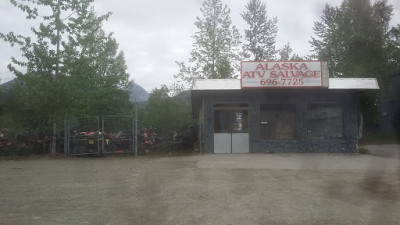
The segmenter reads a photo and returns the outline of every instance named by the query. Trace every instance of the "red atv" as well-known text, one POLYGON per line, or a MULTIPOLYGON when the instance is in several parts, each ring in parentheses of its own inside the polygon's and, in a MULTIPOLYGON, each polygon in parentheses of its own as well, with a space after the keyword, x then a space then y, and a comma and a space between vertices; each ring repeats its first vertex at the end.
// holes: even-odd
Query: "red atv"
POLYGON ((143 128, 139 134, 140 142, 139 150, 139 154, 148 153, 149 153, 149 151, 154 149, 159 146, 162 140, 162 138, 158 136, 159 135, 150 128, 143 128))

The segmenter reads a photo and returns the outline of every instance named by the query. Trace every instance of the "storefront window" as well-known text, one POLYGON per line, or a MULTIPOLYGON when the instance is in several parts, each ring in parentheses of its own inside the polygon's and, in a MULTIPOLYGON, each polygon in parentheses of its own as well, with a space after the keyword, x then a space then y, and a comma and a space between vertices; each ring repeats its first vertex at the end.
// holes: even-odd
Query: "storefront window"
POLYGON ((343 127, 342 110, 342 106, 337 104, 333 105, 325 104, 312 104, 308 106, 307 114, 308 116, 307 124, 308 132, 308 139, 338 139, 343 138, 343 127))
POLYGON ((260 139, 296 139, 296 109, 295 105, 287 105, 265 104, 260 104, 260 139))

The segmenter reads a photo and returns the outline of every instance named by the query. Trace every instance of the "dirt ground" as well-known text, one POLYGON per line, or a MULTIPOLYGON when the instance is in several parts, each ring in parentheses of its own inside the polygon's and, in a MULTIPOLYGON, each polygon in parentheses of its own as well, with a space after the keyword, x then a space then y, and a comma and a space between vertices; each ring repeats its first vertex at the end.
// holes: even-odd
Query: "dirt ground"
POLYGON ((381 157, 372 155, 322 154, 258 154, 224 155, 210 154, 189 156, 150 158, 119 157, 91 158, 86 157, 52 158, 44 157, 25 159, 0 161, 0 224, 136 224, 166 224, 170 225, 187 224, 209 225, 214 224, 232 225, 237 224, 313 224, 368 225, 377 224, 400 225, 400 159, 395 157, 381 157))

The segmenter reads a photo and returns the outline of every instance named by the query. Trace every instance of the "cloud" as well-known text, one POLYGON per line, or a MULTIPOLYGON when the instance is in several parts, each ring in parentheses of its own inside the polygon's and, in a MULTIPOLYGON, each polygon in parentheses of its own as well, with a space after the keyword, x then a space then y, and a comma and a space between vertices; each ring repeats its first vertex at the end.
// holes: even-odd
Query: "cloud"
MULTIPOLYGON (((164 84, 170 85, 174 82, 173 75, 179 71, 175 61, 187 61, 192 50, 193 36, 196 31, 194 23, 197 16, 201 16, 200 8, 204 0, 149 0, 143 1, 121 0, 116 1, 102 0, 95 0, 94 5, 95 11, 100 15, 110 11, 114 13, 104 25, 104 29, 108 32, 113 32, 121 50, 124 51, 126 61, 131 79, 149 91, 164 84)), ((335 6, 341 5, 341 0, 329 0, 325 1, 315 0, 300 1, 296 0, 267 0, 267 13, 270 18, 278 17, 278 34, 276 47, 281 49, 285 43, 290 42, 293 52, 302 56, 309 54, 310 46, 308 42, 313 34, 314 21, 319 21, 326 3, 335 6)), ((30 31, 29 27, 33 25, 32 21, 26 21, 24 14, 14 7, 7 1, 0 1, 0 17, 2 21, 0 25, 0 32, 15 31, 24 33, 30 31)), ((10 56, 20 56, 18 50, 10 48, 6 43, 0 42, 0 77, 3 82, 12 79, 12 75, 5 66, 10 62, 10 56)), ((233 23, 243 35, 246 24, 239 15, 244 11, 248 1, 238 0, 222 0, 231 10, 231 16, 233 23)), ((394 14, 391 25, 397 24, 400 19, 400 2, 396 0, 388 0, 394 7, 394 14)))
POLYGON ((131 78, 140 85, 149 91, 164 84, 170 85, 173 81, 173 75, 177 73, 176 60, 184 60, 188 58, 192 43, 190 36, 195 33, 194 24, 195 19, 194 12, 200 9, 201 2, 197 1, 190 1, 172 0, 167 2, 162 0, 134 1, 134 2, 126 0, 118 1, 118 4, 111 4, 106 0, 101 0, 96 2, 95 7, 96 11, 103 14, 110 10, 114 13, 104 27, 108 31, 112 31, 125 55, 131 78))

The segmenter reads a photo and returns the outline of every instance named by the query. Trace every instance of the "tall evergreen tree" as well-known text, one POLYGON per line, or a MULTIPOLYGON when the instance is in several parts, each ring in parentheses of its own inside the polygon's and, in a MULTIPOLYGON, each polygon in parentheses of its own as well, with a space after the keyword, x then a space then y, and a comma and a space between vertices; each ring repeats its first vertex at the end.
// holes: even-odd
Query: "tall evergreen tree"
POLYGON ((102 22, 108 19, 110 13, 97 17, 91 7, 92 0, 9 0, 14 5, 27 14, 26 18, 38 21, 39 26, 30 28, 34 33, 30 36, 17 35, 12 32, 5 34, 0 32, 0 38, 14 46, 18 45, 22 52, 23 59, 18 59, 13 57, 9 69, 17 75, 17 83, 15 91, 17 99, 19 116, 25 120, 25 126, 37 129, 39 127, 52 127, 53 135, 51 153, 55 155, 56 137, 56 121, 61 119, 68 113, 82 113, 87 114, 99 109, 99 104, 106 107, 110 102, 103 101, 112 93, 122 93, 116 97, 118 102, 124 99, 129 100, 128 88, 129 84, 124 58, 122 54, 116 55, 117 45, 111 35, 106 35, 101 29, 102 22), (83 104, 83 102, 94 102, 100 99, 104 102, 97 104, 83 104), (19 70, 26 67, 26 71, 19 70))
POLYGON ((390 31, 389 31, 387 47, 388 63, 388 67, 389 71, 396 71, 400 70, 400 25, 399 23, 396 27, 392 27, 390 31))
MULTIPOLYGON (((316 37, 312 37, 310 42, 316 58, 328 62, 331 77, 372 77, 378 80, 381 90, 384 90, 390 79, 390 75, 394 72, 393 67, 389 66, 390 62, 390 58, 388 52, 389 23, 392 15, 392 6, 387 4, 387 0, 377 0, 372 5, 370 0, 344 0, 340 7, 333 7, 327 4, 323 12, 322 21, 314 23, 314 30, 316 37)), ((372 93, 363 97, 360 102, 360 109, 364 116, 365 121, 367 125, 375 125, 378 121, 378 116, 377 95, 372 93)))
POLYGON ((250 0, 246 6, 247 11, 243 12, 241 15, 248 25, 248 29, 245 29, 245 37, 246 43, 243 44, 243 49, 245 57, 255 61, 266 60, 275 60, 277 51, 275 48, 276 38, 278 29, 277 24, 278 21, 276 17, 272 19, 268 19, 267 13, 266 4, 260 0, 250 0))
POLYGON ((282 61, 286 61, 290 59, 290 56, 292 52, 292 48, 291 48, 289 43, 287 43, 279 52, 280 56, 280 60, 282 61))
POLYGON ((292 54, 293 49, 290 47, 290 43, 288 42, 287 44, 283 46, 283 48, 279 50, 280 59, 278 60, 283 61, 289 61, 287 60, 294 61, 300 61, 304 59, 297 54, 292 54))
POLYGON ((177 62, 179 68, 179 72, 175 77, 180 79, 190 84, 193 79, 200 78, 209 78, 213 79, 218 78, 229 78, 234 77, 235 70, 238 70, 239 60, 239 40, 240 36, 238 31, 234 25, 233 27, 230 15, 230 10, 227 6, 222 4, 220 0, 206 0, 201 7, 202 17, 197 17, 195 24, 198 30, 195 32, 194 39, 195 39, 189 60, 189 65, 187 65, 183 62, 177 62))
POLYGON ((336 77, 374 77, 381 81, 385 81, 387 76, 386 65, 387 67, 387 56, 385 50, 386 43, 392 11, 392 6, 388 5, 386 0, 378 0, 373 4, 368 0, 344 0, 340 7, 333 7, 327 4, 323 12, 322 21, 314 23, 314 30, 316 37, 312 37, 310 42, 316 57, 321 60, 328 61, 331 76, 336 77))

